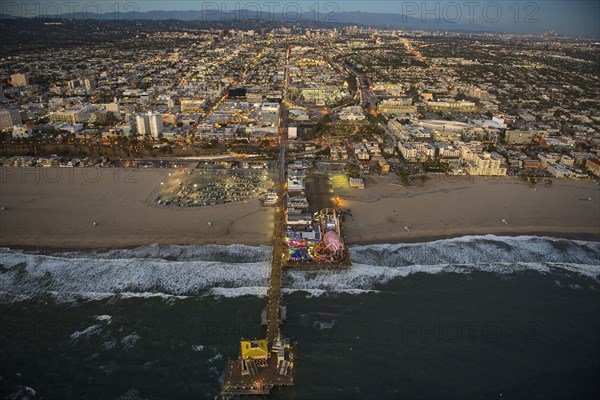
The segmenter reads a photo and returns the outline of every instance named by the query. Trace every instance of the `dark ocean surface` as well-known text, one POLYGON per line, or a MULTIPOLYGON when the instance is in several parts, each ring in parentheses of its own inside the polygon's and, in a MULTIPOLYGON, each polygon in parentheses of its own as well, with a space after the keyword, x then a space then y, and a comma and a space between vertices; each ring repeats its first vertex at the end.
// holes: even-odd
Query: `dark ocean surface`
MULTIPOLYGON (((342 272, 298 271, 284 273, 284 303, 287 307, 286 335, 296 342, 295 387, 273 391, 273 399, 457 399, 600 398, 600 243, 533 237, 472 236, 426 243, 358 246, 351 248, 353 268, 342 272)), ((44 254, 4 248, 0 255, 0 399, 216 399, 219 395, 226 359, 239 356, 239 338, 261 338, 260 314, 265 305, 271 254, 270 247, 228 246, 151 246, 125 250, 44 254)))

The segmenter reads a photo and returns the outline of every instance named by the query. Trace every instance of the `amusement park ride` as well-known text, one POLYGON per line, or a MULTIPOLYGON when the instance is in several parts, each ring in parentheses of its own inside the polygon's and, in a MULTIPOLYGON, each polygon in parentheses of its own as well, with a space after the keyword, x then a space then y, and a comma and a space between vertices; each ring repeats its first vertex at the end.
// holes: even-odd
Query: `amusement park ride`
POLYGON ((340 227, 340 218, 338 212, 331 208, 324 208, 318 214, 318 221, 319 233, 312 239, 298 239, 286 237, 286 241, 289 249, 289 263, 284 266, 287 268, 297 268, 303 266, 317 268, 334 264, 349 264, 348 256, 346 247, 342 238, 340 227))
POLYGON ((340 230, 339 221, 339 217, 334 209, 327 208, 320 211, 319 218, 322 235, 322 240, 313 247, 312 255, 312 259, 317 262, 330 263, 337 263, 343 260, 345 256, 345 249, 340 230))

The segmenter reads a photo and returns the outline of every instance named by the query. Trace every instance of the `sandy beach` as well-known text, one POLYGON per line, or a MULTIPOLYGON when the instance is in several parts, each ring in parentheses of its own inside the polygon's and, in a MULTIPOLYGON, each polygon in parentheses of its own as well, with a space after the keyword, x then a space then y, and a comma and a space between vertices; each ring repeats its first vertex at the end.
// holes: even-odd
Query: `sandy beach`
POLYGON ((258 200, 214 206, 187 208, 163 206, 152 203, 160 183, 171 170, 164 169, 26 168, 1 168, 0 173, 0 206, 5 208, 0 214, 0 246, 8 247, 47 248, 121 248, 156 243, 163 244, 240 243, 254 245, 271 243, 273 225, 273 209, 261 207, 258 200))
MULTIPOLYGON (((215 206, 184 208, 157 205, 153 202, 161 182, 171 170, 163 169, 135 169, 1 168, 0 180, 0 231, 0 246, 9 247, 77 249, 120 248, 151 244, 270 244, 273 226, 273 209, 261 207, 258 200, 215 206)), ((341 207, 353 211, 343 222, 343 232, 349 244, 386 243, 424 241, 464 235, 497 234, 502 235, 531 234, 600 240, 600 187, 593 182, 554 179, 552 186, 541 183, 534 186, 513 178, 436 177, 407 187, 400 185, 396 177, 390 175, 383 177, 368 177, 366 189, 335 188, 341 207)))
POLYGON ((600 186, 590 181, 552 179, 551 186, 541 182, 534 186, 514 177, 433 176, 425 182, 419 182, 409 186, 401 186, 392 175, 384 177, 369 177, 364 190, 344 188, 336 190, 342 208, 349 208, 353 214, 344 221, 344 232, 349 243, 357 244, 425 241, 458 236, 491 234, 506 235, 527 234, 593 240, 600 240, 600 186))

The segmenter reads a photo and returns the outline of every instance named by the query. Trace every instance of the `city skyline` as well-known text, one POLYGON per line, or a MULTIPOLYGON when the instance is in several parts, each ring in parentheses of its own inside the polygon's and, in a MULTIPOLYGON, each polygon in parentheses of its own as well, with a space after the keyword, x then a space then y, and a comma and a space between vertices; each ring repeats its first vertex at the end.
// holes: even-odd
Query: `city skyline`
MULTIPOLYGON (((179 0, 170 2, 161 0, 127 1, 117 2, 104 0, 72 2, 24 1, 4 2, 0 9, 0 14, 22 17, 69 15, 80 12, 94 20, 100 14, 118 14, 120 18, 136 19, 137 14, 159 11, 202 11, 214 16, 220 13, 238 13, 240 19, 269 18, 269 13, 274 13, 275 17, 296 21, 302 19, 313 20, 317 12, 321 21, 345 23, 361 23, 360 15, 351 13, 387 14, 393 21, 392 14, 398 14, 398 26, 408 23, 410 29, 421 27, 426 30, 438 29, 445 30, 466 30, 523 33, 542 33, 553 30, 568 36, 581 36, 600 37, 598 21, 600 17, 600 6, 598 2, 587 0, 568 1, 556 0, 522 2, 508 1, 473 1, 467 2, 443 0, 439 1, 370 1, 367 6, 362 2, 352 0, 332 1, 310 1, 304 0, 289 2, 263 1, 209 1, 179 0)), ((364 25, 378 25, 369 19, 364 25)))

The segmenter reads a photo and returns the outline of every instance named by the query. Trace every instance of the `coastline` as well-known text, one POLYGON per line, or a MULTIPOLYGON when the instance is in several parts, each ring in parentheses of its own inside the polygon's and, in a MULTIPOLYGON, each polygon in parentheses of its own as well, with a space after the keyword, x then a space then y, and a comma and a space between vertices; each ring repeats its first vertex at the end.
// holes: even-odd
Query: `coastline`
POLYGON ((521 231, 517 232, 505 232, 471 233, 467 232, 457 235, 419 235, 403 237, 388 237, 385 242, 377 239, 365 239, 350 243, 350 247, 355 246, 384 245, 392 245, 405 243, 409 244, 426 243, 445 240, 449 240, 470 237, 482 238, 487 236, 506 237, 512 238, 523 237, 533 237, 575 241, 596 242, 600 243, 600 235, 594 233, 573 231, 571 232, 554 232, 548 231, 544 232, 540 231, 521 231))
MULTIPOLYGON (((428 243, 439 241, 465 238, 469 237, 482 238, 489 236, 494 236, 500 238, 532 237, 562 240, 592 242, 600 243, 600 235, 594 233, 571 231, 567 232, 535 231, 521 231, 517 232, 507 232, 467 233, 456 235, 419 235, 403 237, 397 236, 391 236, 384 239, 365 239, 349 243, 350 248, 356 246, 383 245, 410 244, 428 243)), ((272 243, 246 242, 241 243, 232 241, 204 241, 184 243, 177 242, 169 243, 146 242, 119 244, 98 247, 90 246, 71 246, 59 244, 55 245, 50 244, 39 246, 24 244, 1 244, 0 248, 7 248, 13 250, 22 250, 30 252, 53 253, 80 252, 107 252, 113 250, 130 250, 147 246, 206 246, 210 245, 223 246, 248 246, 255 247, 272 245, 272 243)))
MULTIPOLYGON (((258 199, 221 205, 185 208, 161 206, 152 202, 160 183, 171 170, 163 169, 86 171, 82 169, 37 170, 22 169, 15 172, 0 168, 0 206, 5 207, 0 213, 0 247, 52 252, 71 251, 99 251, 115 249, 127 249, 151 245, 272 245, 274 208, 261 207, 258 199), (58 173, 61 179, 51 179, 58 173)), ((433 179, 406 187, 399 184, 395 176, 369 176, 366 190, 333 187, 342 209, 351 210, 342 223, 343 235, 349 246, 426 242, 468 236, 535 236, 600 242, 600 187, 592 181, 557 180, 551 186, 541 185, 535 187, 512 178, 433 179)))
POLYGON ((588 181, 557 180, 551 186, 541 185, 533 186, 511 177, 500 178, 468 177, 437 179, 408 186, 398 185, 392 176, 370 177, 365 190, 342 188, 337 191, 340 201, 340 207, 351 210, 351 214, 346 217, 342 224, 346 241, 352 245, 428 242, 437 240, 468 236, 496 235, 501 236, 539 236, 591 241, 600 241, 600 189, 596 183, 588 181))

